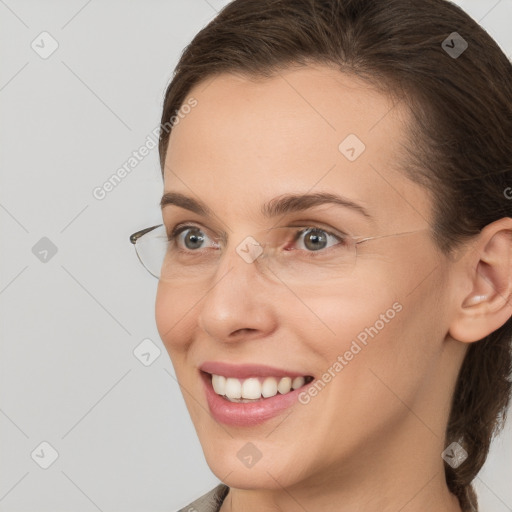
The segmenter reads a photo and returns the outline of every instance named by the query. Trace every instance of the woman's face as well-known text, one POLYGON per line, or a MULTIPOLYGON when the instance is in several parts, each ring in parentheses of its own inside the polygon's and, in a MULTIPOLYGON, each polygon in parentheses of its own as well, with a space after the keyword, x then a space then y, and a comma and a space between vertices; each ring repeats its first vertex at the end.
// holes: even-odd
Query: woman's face
POLYGON ((344 478, 360 478, 362 471, 371 481, 373 468, 418 467, 442 468, 444 424, 461 355, 457 343, 448 338, 450 278, 449 265, 430 239, 431 200, 423 188, 407 180, 398 169, 406 111, 358 80, 326 67, 316 66, 284 71, 270 79, 250 79, 225 73, 198 85, 188 95, 197 101, 172 129, 165 165, 164 193, 180 193, 203 203, 211 212, 209 216, 171 203, 163 206, 163 221, 169 233, 179 224, 195 225, 203 238, 178 236, 182 269, 169 280, 159 282, 156 304, 157 328, 170 356, 207 461, 213 472, 230 486, 241 488, 279 488, 344 478), (222 414, 219 396, 212 413, 201 368, 206 362, 221 362, 236 366, 250 364, 275 367, 280 375, 314 376, 314 380, 297 391, 285 408, 277 411, 263 403, 263 415, 244 416, 244 404, 233 404, 222 414), (302 234, 286 255, 271 271, 246 255, 257 246, 247 246, 247 236, 259 241, 265 228, 291 226, 319 227, 320 239, 302 234), (304 209, 280 210, 278 216, 264 216, 262 205, 288 194, 301 195, 320 193, 335 194, 359 206, 324 203, 304 209), (412 231, 416 233, 367 241, 357 245, 356 256, 349 266, 345 261, 347 248, 337 252, 337 242, 328 233, 373 237, 412 231), (214 247, 212 237, 227 233, 220 246, 214 247), (308 254, 324 252, 328 256, 308 260, 308 254), (207 249, 200 257, 193 252, 207 249))

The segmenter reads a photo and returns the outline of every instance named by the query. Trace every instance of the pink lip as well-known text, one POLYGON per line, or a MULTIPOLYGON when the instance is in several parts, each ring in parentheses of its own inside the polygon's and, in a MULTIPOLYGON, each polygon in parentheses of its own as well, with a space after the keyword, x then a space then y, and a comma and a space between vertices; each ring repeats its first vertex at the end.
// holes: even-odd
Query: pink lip
POLYGON ((218 362, 205 362, 200 366, 200 370, 207 373, 242 379, 253 377, 283 377, 287 376, 293 378, 299 376, 305 376, 309 374, 305 373, 299 373, 264 365, 245 364, 239 365, 233 365, 228 363, 218 362))
POLYGON ((203 371, 200 374, 204 384, 207 402, 212 416, 217 422, 234 426, 245 427, 256 426, 274 417, 294 404, 298 401, 298 395, 305 390, 308 385, 303 386, 286 394, 282 395, 278 392, 274 397, 263 399, 260 401, 248 403, 240 403, 230 402, 216 393, 213 388, 211 381, 211 376, 203 371))

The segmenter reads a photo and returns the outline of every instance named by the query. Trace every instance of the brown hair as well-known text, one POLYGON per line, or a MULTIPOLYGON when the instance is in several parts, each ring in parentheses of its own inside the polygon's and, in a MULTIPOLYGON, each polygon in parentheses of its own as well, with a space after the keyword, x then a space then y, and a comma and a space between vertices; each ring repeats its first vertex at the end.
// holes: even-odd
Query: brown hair
MULTIPOLYGON (((170 134, 169 121, 179 110, 191 88, 205 79, 224 72, 266 77, 290 65, 306 65, 311 62, 333 65, 342 72, 362 78, 385 93, 406 103, 412 115, 405 152, 407 157, 402 166, 407 176, 433 193, 434 222, 431 230, 439 247, 447 254, 488 224, 503 217, 512 217, 512 203, 505 192, 512 183, 512 65, 495 41, 458 6, 443 0, 236 0, 224 8, 192 41, 183 52, 165 95, 159 145, 162 173, 170 134), (442 44, 453 32, 457 32, 468 42, 468 48, 458 57, 449 54, 442 44)), ((502 327, 469 347, 459 373, 446 432, 445 446, 456 440, 468 451, 468 458, 456 469, 445 463, 446 480, 450 491, 458 497, 463 511, 478 511, 477 498, 471 483, 486 460, 492 438, 503 428, 510 398, 512 362, 512 318, 502 327)))

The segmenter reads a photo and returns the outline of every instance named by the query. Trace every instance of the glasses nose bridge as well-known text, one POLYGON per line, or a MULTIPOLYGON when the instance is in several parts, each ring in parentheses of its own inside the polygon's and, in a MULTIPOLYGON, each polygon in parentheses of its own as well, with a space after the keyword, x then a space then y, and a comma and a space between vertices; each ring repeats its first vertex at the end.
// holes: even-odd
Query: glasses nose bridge
POLYGON ((260 272, 264 269, 258 264, 264 259, 266 259, 269 246, 269 242, 262 233, 255 234, 238 237, 238 241, 235 242, 233 235, 228 242, 225 244, 220 244, 218 250, 220 251, 215 269, 215 273, 221 275, 228 271, 230 272, 234 270, 241 271, 242 273, 254 271, 252 266, 256 266, 257 271, 260 272))
POLYGON ((255 276, 261 274, 274 280, 283 279, 290 282, 312 282, 338 271, 347 274, 349 268, 355 264, 357 244, 372 238, 353 237, 337 244, 341 249, 330 249, 326 256, 321 250, 317 255, 307 249, 299 247, 297 232, 303 232, 303 227, 272 228, 259 230, 238 229, 227 237, 209 235, 209 239, 204 241, 195 261, 191 247, 189 260, 184 250, 170 252, 173 243, 169 241, 163 225, 145 229, 130 236, 130 240, 135 246, 138 258, 144 267, 155 277, 182 280, 189 276, 191 281, 199 279, 222 275, 227 271, 236 270, 241 278, 245 272, 249 271, 246 277, 255 276), (256 269, 249 268, 245 265, 256 265, 256 269), (293 248, 288 242, 293 242, 293 248))
POLYGON ((234 248, 236 253, 245 263, 250 264, 254 263, 255 261, 264 257, 268 254, 269 242, 261 233, 256 235, 246 235, 242 240, 238 242, 234 248))

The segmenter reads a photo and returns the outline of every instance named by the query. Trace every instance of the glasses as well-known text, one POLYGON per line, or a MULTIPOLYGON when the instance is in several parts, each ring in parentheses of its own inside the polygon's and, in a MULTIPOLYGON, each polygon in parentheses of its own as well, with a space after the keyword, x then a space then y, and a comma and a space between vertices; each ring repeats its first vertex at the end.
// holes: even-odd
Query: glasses
MULTIPOLYGON (((264 274, 288 283, 315 285, 327 281, 333 282, 351 274, 355 266, 357 258, 357 246, 370 240, 393 239, 427 231, 429 228, 373 237, 356 237, 314 226, 287 226, 267 229, 254 237, 249 235, 236 246, 237 255, 248 264, 256 264, 264 274)), ((214 275, 221 258, 222 240, 208 230, 196 225, 178 225, 169 236, 163 223, 139 231, 129 236, 140 261, 150 274, 162 281, 175 282, 188 282, 201 280, 214 275)))

